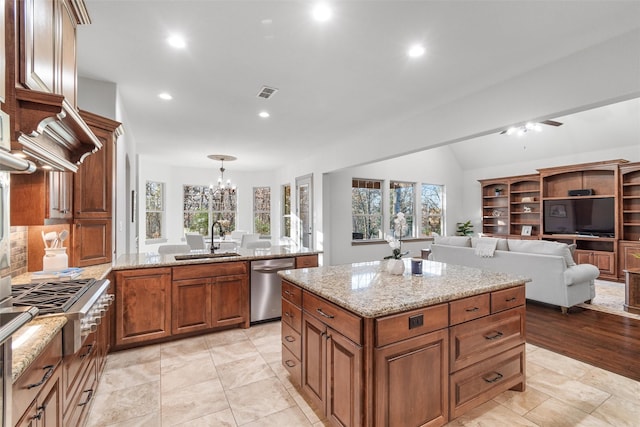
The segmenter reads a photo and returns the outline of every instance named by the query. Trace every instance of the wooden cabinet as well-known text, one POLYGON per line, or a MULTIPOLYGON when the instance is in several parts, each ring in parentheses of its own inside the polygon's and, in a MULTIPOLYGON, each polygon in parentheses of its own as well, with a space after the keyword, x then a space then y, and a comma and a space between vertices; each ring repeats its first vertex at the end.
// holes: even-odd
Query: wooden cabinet
POLYGON ((615 278, 616 274, 616 261, 614 252, 598 251, 577 249, 574 253, 574 257, 577 264, 591 264, 596 266, 600 270, 601 276, 599 277, 611 277, 615 278))
POLYGON ((509 197, 507 192, 508 188, 508 180, 504 179, 493 179, 489 180, 481 180, 482 208, 482 233, 493 236, 506 236, 509 232, 509 197))
POLYGON ((37 358, 13 384, 12 397, 12 410, 13 424, 17 426, 50 427, 63 427, 62 381, 61 376, 62 348, 62 337, 60 331, 37 358))
POLYGON ((34 173, 25 175, 19 174, 12 175, 11 182, 11 201, 10 205, 11 211, 11 226, 20 226, 54 224, 70 222, 72 215, 73 173, 67 172, 47 172, 39 170, 34 173))
POLYGON ((390 316, 376 320, 375 377, 375 425, 424 426, 439 426, 448 422, 448 331, 448 308, 447 303, 390 316))
POLYGON ((363 378, 362 365, 362 347, 356 344, 334 329, 329 327, 317 318, 305 311, 303 315, 303 322, 302 341, 303 345, 302 382, 302 389, 317 407, 321 409, 329 420, 336 425, 345 426, 358 426, 362 425, 361 418, 362 397, 361 390, 363 378))
POLYGON ((172 329, 171 320, 172 291, 171 268, 148 268, 133 270, 115 271, 115 345, 120 346, 138 343, 162 338, 169 337, 172 329))
POLYGON ((112 258, 112 219, 75 219, 72 232, 73 250, 72 266, 82 267, 110 262, 112 258))
POLYGON ((70 425, 83 425, 84 420, 88 414, 89 404, 95 392, 97 383, 97 372, 96 363, 98 352, 98 346, 97 333, 93 332, 87 336, 79 350, 75 354, 64 355, 62 376, 63 390, 64 412, 63 420, 65 426, 70 425))
POLYGON ((625 276, 624 270, 640 268, 640 162, 630 163, 620 166, 620 199, 619 203, 620 217, 621 239, 619 243, 618 258, 618 277, 622 280, 625 276))
POLYGON ((297 256, 295 259, 296 268, 306 268, 317 267, 318 265, 318 256, 319 255, 315 254, 313 255, 309 255, 297 256))
POLYGON ((249 292, 247 272, 247 264, 243 262, 229 262, 231 263, 206 264, 195 266, 181 266, 173 268, 172 335, 219 327, 236 325, 249 326, 249 292))
POLYGON ((302 352, 302 290, 298 287, 284 280, 282 282, 282 320, 281 324, 282 356, 282 364, 289 374, 290 380, 293 384, 299 387, 301 386, 302 366, 301 362, 302 352))
POLYGON ((640 241, 620 241, 619 246, 618 255, 619 253, 618 269, 619 277, 624 277, 624 271, 631 269, 640 269, 640 241))

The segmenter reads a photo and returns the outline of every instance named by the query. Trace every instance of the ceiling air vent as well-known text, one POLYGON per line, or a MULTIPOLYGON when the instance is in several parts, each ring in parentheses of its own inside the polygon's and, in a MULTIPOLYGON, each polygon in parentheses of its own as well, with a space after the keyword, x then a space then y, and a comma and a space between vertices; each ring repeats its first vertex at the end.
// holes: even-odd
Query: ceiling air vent
POLYGON ((272 97, 278 90, 278 89, 270 87, 264 86, 263 86, 257 95, 257 97, 265 99, 268 99, 272 97))

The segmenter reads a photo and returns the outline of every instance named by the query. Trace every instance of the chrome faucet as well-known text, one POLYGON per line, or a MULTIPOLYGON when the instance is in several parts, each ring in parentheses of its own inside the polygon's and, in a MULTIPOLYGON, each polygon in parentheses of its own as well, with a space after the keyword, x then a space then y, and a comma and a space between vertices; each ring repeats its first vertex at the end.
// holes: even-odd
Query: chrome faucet
POLYGON ((214 244, 214 229, 217 223, 218 226, 221 238, 222 238, 224 232, 221 224, 219 221, 215 221, 212 225, 211 230, 211 254, 215 253, 216 248, 214 244))

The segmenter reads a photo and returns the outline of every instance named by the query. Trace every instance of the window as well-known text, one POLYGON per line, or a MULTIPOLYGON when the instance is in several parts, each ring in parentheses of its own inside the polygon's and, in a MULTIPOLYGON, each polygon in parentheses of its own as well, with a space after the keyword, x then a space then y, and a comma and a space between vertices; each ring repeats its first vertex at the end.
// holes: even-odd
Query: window
POLYGON ((205 236, 209 234, 210 212, 210 206, 211 202, 210 197, 211 193, 208 187, 204 186, 183 185, 183 224, 185 233, 191 232, 196 232, 205 236))
POLYGON ((235 192, 213 192, 212 188, 207 186, 193 185, 183 185, 183 222, 184 232, 196 232, 206 236, 210 234, 210 225, 215 221, 219 221, 221 224, 225 233, 235 230, 236 224, 236 204, 237 196, 235 192))
POLYGON ((254 233, 258 233, 262 236, 269 236, 271 232, 270 229, 270 212, 271 208, 270 199, 270 187, 254 187, 253 192, 254 227, 254 233))
POLYGON ((383 234, 381 229, 382 223, 382 181, 375 180, 353 179, 352 182, 352 240, 369 239, 383 239, 383 234))
POLYGON ((444 216, 443 212, 444 200, 444 186, 431 184, 422 184, 421 193, 421 224, 420 235, 424 237, 429 236, 433 233, 437 233, 439 235, 443 235, 444 226, 443 221, 444 216))
POLYGON ((407 223, 407 231, 403 238, 408 237, 415 237, 414 230, 414 189, 415 185, 414 183, 395 181, 390 181, 390 207, 389 230, 393 230, 393 221, 397 212, 403 212, 407 223))
POLYGON ((159 239, 164 238, 164 231, 163 227, 164 215, 164 183, 159 182, 147 181, 146 186, 145 199, 146 197, 145 209, 146 231, 146 239, 159 239))
POLYGON ((283 208, 282 226, 281 235, 284 237, 291 237, 291 185, 287 184, 283 186, 282 196, 283 198, 282 202, 283 208))

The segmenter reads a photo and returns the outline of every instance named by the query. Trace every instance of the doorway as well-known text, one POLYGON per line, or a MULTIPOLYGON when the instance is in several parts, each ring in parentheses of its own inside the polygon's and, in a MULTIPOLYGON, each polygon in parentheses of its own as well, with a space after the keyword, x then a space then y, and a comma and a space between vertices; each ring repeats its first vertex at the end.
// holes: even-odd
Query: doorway
POLYGON ((312 203, 313 199, 313 174, 296 178, 297 210, 297 215, 299 223, 299 246, 312 249, 314 248, 313 209, 312 203))

